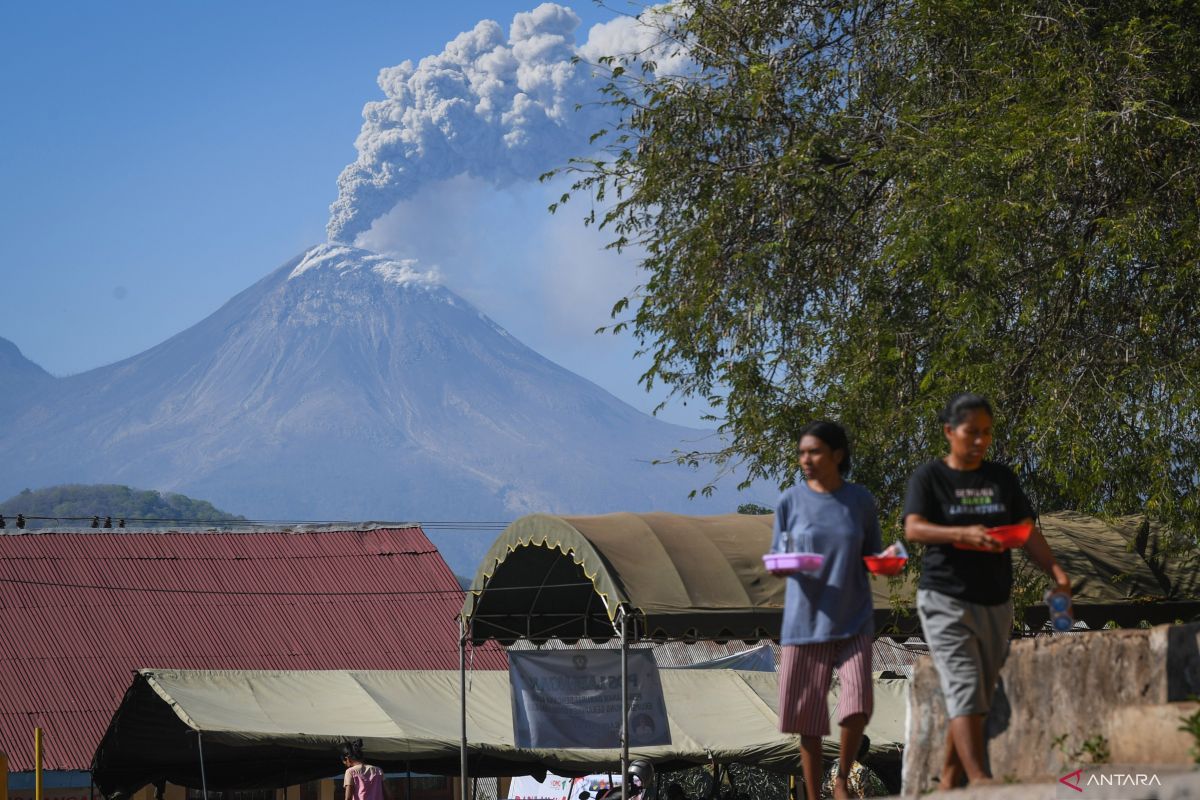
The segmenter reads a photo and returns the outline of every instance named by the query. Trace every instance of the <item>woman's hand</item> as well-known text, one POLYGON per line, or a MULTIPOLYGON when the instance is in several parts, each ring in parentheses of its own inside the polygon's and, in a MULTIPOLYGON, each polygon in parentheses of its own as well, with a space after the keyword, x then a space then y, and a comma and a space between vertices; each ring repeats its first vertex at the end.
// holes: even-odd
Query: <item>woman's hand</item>
POLYGON ((987 527, 978 525, 964 526, 958 528, 957 543, 973 548, 990 552, 1003 552, 1003 547, 999 541, 988 533, 987 527))
POLYGON ((1065 572, 1056 561, 1049 571, 1051 577, 1055 583, 1057 591, 1063 592, 1070 596, 1072 595, 1071 583, 1069 578, 1065 572))
POLYGON ((985 526, 981 525, 958 526, 934 524, 918 514, 909 514, 905 517, 904 526, 905 537, 908 541, 926 544, 955 544, 988 552, 1002 552, 1003 548, 995 538, 989 535, 985 526))

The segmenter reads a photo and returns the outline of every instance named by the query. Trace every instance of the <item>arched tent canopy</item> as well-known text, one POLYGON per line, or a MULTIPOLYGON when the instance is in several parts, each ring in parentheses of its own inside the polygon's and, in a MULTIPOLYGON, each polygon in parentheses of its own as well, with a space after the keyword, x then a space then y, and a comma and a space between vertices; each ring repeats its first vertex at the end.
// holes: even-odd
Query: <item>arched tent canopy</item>
MULTIPOLYGON (((508 645, 520 638, 540 642, 555 638, 571 643, 584 638, 603 642, 618 634, 618 609, 623 603, 631 610, 634 640, 778 640, 786 582, 766 572, 760 558, 770 545, 773 516, 728 515, 701 517, 662 513, 562 517, 539 514, 519 518, 500 535, 481 564, 465 601, 463 616, 475 645, 492 638, 508 645)), ((1123 625, 1194 618, 1200 611, 1196 572, 1191 561, 1181 569, 1162 554, 1159 540, 1167 535, 1138 516, 1107 521, 1068 512, 1043 514, 1041 522, 1047 541, 1075 583, 1075 617, 1096 628, 1113 619, 1123 625)), ((911 569, 897 586, 882 578, 872 578, 877 632, 895 635, 920 633, 913 606, 916 574, 911 569)), ((1026 622, 1036 630, 1046 621, 1045 607, 1036 602, 1026 609, 1026 622)), ((1015 557, 1018 566, 1028 561, 1023 554, 1015 557)))
POLYGON ((468 592, 462 615, 475 645, 494 638, 507 645, 521 638, 539 643, 555 637, 569 643, 585 638, 604 642, 618 633, 618 608, 630 608, 633 640, 756 640, 779 637, 785 584, 765 571, 761 558, 769 547, 772 534, 772 515, 689 516, 665 513, 616 513, 607 515, 562 517, 542 514, 521 517, 506 528, 485 557, 468 592))

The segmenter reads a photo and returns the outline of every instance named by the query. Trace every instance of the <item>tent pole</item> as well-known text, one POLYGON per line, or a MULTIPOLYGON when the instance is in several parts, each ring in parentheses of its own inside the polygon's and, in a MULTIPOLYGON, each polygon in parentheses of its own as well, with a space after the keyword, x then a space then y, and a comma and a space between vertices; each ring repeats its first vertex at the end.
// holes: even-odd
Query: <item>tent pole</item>
POLYGON ((466 670, 466 658, 467 630, 465 617, 460 616, 459 664, 460 678, 460 722, 461 728, 460 751, 460 800, 467 800, 467 782, 468 778, 467 753, 466 670))
POLYGON ((35 726, 34 731, 35 787, 35 800, 43 800, 43 729, 35 726))
POLYGON ((201 777, 202 779, 202 795, 205 800, 207 800, 207 786, 202 743, 202 733, 198 730, 196 731, 199 756, 201 777))
POLYGON ((621 694, 622 698, 621 757, 622 776, 621 795, 621 800, 628 800, 629 756, 629 703, 628 680, 628 656, 629 644, 628 621, 628 610, 626 606, 621 606, 621 694))

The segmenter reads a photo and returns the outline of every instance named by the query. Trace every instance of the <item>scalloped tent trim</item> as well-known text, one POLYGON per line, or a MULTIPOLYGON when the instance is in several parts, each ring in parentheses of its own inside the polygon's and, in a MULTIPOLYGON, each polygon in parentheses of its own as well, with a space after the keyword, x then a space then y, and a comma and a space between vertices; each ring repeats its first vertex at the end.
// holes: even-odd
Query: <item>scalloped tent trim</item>
POLYGON ((779 637, 785 584, 765 571, 760 557, 771 545, 772 515, 689 516, 665 513, 616 513, 596 516, 529 515, 516 520, 499 536, 482 562, 464 602, 463 615, 475 645, 492 638, 508 645, 521 638, 539 643, 555 637, 569 643, 586 638, 602 643, 617 635, 619 607, 630 608, 634 640, 759 640, 779 637))
MULTIPOLYGON (((615 513, 595 516, 528 515, 515 521, 496 539, 469 588, 462 612, 473 645, 494 639, 507 646, 522 638, 539 644, 554 638, 570 644, 584 638, 602 643, 619 635, 618 608, 630 609, 634 640, 717 641, 779 639, 786 582, 765 571, 761 559, 771 543, 773 515, 690 516, 664 513, 615 513)), ((1163 555, 1165 532, 1138 516, 1104 520, 1071 512, 1052 512, 1041 516, 1041 525, 1051 547, 1075 582, 1075 618, 1099 628, 1111 620, 1123 626, 1188 619, 1200 614, 1194 558, 1181 566, 1163 555)), ((921 634, 913 608, 916 577, 910 570, 899 582, 872 577, 877 632, 899 638, 921 634)), ((1036 631, 1046 621, 1044 606, 1036 602, 1026 609, 1026 624, 1036 631)), ((1018 554, 1015 566, 1023 565, 1027 559, 1018 554)))

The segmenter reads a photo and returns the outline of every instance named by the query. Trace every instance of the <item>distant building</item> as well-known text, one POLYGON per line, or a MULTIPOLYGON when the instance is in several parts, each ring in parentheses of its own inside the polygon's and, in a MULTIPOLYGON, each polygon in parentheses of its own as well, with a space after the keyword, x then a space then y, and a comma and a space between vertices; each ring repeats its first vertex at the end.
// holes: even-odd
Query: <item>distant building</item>
MULTIPOLYGON (((0 535, 0 623, 5 635, 0 657, 0 752, 8 756, 10 800, 27 800, 33 796, 34 728, 43 728, 44 800, 88 800, 91 758, 137 668, 246 669, 458 669, 458 616, 464 596, 452 572, 418 525, 388 527, 202 532, 111 530, 8 532, 0 535)), ((292 788, 286 791, 228 793, 240 800, 330 800, 333 784, 292 788)), ((409 789, 415 800, 431 800, 451 794, 449 781, 423 778, 409 789)), ((506 658, 498 645, 473 650, 474 669, 506 669, 506 658)), ((167 800, 185 800, 183 790, 168 786, 167 800)), ((331 774, 338 772, 337 756, 331 752, 331 774)))

